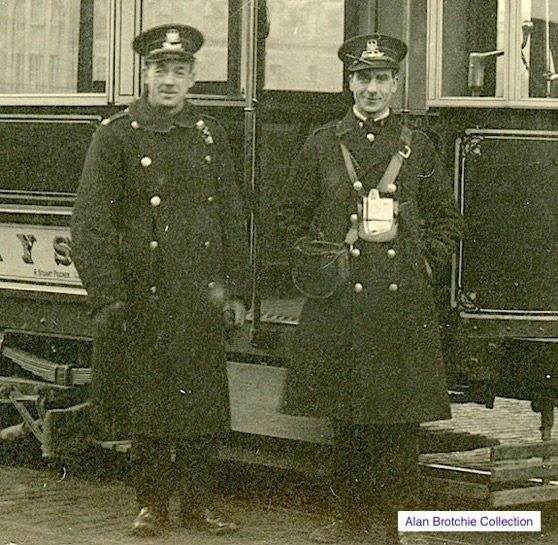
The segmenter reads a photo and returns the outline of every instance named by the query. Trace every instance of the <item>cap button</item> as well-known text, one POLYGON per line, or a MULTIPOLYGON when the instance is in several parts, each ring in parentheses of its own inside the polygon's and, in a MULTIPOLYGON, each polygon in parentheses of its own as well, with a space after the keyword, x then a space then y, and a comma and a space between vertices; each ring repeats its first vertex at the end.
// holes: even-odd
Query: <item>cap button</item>
POLYGON ((350 219, 351 223, 355 224, 358 220, 358 215, 356 214, 351 214, 350 219))
POLYGON ((396 189, 397 191, 397 187, 395 184, 391 183, 389 184, 388 184, 386 188, 387 192, 391 193, 395 193, 396 189))
POLYGON ((150 202, 151 206, 156 207, 160 205, 161 204, 161 200, 160 196, 156 195, 152 197, 151 196, 150 202))
POLYGON ((363 285, 360 283, 355 283, 353 288, 355 293, 359 293, 363 291, 363 285))
POLYGON ((366 136, 367 140, 372 143, 373 142, 374 142, 376 138, 374 134, 372 133, 367 133, 366 136))
POLYGON ((396 292, 398 289, 398 285, 394 283, 393 283, 389 285, 389 291, 394 292, 396 292))
POLYGON ((150 242, 150 248, 153 250, 157 249, 159 244, 158 245, 158 241, 154 240, 150 242))
POLYGON ((393 249, 389 249, 387 252, 388 259, 389 258, 394 258, 396 255, 396 251, 393 249))
POLYGON ((134 129, 138 129, 140 127, 139 123, 135 120, 131 122, 131 127, 134 129))
POLYGON ((356 191, 360 191, 361 190, 363 186, 361 182, 357 180, 353 183, 353 187, 356 191))
POLYGON ((140 160, 141 165, 144 167, 148 167, 152 164, 152 160, 150 157, 146 156, 140 160))
POLYGON ((353 248, 351 251, 351 255, 354 257, 359 257, 361 253, 359 248, 353 248))
POLYGON ((209 164, 212 162, 212 157, 211 155, 207 155, 206 157, 205 155, 205 161, 208 165, 209 164))

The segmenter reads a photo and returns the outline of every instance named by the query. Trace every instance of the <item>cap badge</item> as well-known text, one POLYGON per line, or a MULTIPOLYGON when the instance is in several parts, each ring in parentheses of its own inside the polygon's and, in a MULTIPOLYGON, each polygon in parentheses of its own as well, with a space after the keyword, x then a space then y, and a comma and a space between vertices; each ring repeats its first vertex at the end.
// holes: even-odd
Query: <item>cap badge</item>
POLYGON ((166 41, 161 45, 165 49, 181 49, 182 47, 179 31, 175 29, 171 29, 166 32, 166 41))
POLYGON ((384 57, 384 52, 379 49, 378 43, 376 39, 371 39, 367 41, 366 50, 362 52, 361 56, 361 60, 368 60, 376 58, 384 57))

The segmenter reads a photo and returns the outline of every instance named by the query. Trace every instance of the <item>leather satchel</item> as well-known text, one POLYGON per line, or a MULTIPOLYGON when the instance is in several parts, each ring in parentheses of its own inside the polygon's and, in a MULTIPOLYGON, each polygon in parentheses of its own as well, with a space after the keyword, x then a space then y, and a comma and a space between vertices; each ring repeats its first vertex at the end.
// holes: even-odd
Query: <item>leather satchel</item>
POLYGON ((320 240, 313 240, 307 237, 302 237, 294 243, 291 259, 291 274, 294 285, 305 297, 325 299, 332 296, 341 284, 349 278, 348 246, 344 243, 337 243, 320 240))

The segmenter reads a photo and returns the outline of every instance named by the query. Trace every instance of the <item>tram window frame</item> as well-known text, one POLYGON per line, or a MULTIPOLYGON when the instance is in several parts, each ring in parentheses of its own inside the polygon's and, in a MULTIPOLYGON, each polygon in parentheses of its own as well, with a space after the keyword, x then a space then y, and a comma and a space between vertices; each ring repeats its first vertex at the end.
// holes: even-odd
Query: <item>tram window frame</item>
MULTIPOLYGON (((242 42, 245 20, 245 8, 243 0, 228 0, 228 22, 227 45, 227 69, 226 80, 216 81, 196 81, 189 94, 189 98, 202 99, 221 98, 225 100, 239 100, 243 98, 242 79, 242 67, 244 59, 242 51, 242 42)), ((143 83, 142 75, 140 71, 139 82, 139 89, 141 90, 143 83)), ((140 31, 146 29, 141 27, 140 31)), ((140 28, 142 23, 140 19, 140 28)), ((142 3, 140 0, 140 8, 142 3)))
POLYGON ((427 103, 428 107, 472 107, 477 108, 556 109, 558 97, 542 97, 522 96, 522 88, 525 84, 521 77, 521 73, 524 69, 524 64, 520 55, 510 55, 509 52, 521 50, 524 37, 522 27, 522 2, 505 1, 506 9, 504 28, 503 48, 505 52, 503 58, 503 75, 501 83, 503 90, 502 96, 452 96, 443 94, 444 73, 443 69, 444 5, 438 0, 428 0, 429 30, 428 58, 427 62, 428 68, 427 103))
MULTIPOLYGON (((277 111, 280 117, 285 115, 285 107, 296 116, 307 116, 311 112, 322 111, 327 114, 328 121, 336 114, 341 115, 351 103, 351 94, 349 90, 346 67, 342 66, 341 89, 335 92, 310 90, 304 91, 265 89, 264 76, 266 66, 264 61, 263 65, 263 72, 260 76, 262 82, 260 91, 262 98, 260 105, 260 111, 271 112, 277 111)), ((351 34, 355 34, 355 30, 361 26, 362 10, 353 2, 346 0, 344 6, 343 37, 339 45, 351 34)), ((331 62, 342 62, 335 57, 331 62)), ((273 19, 269 23, 273 26, 273 19)), ((266 55, 265 50, 261 53, 266 55)))
MULTIPOLYGON (((107 105, 111 99, 114 80, 112 57, 114 53, 115 15, 116 0, 102 0, 107 3, 104 8, 107 14, 106 31, 106 39, 101 42, 106 48, 106 56, 104 90, 100 92, 89 91, 81 92, 77 89, 84 88, 83 77, 93 75, 93 58, 91 58, 91 67, 78 61, 76 69, 76 91, 71 93, 50 93, 46 92, 36 93, 0 93, 0 106, 98 106, 107 105)), ((80 38, 78 46, 78 59, 85 53, 93 52, 93 48, 89 42, 81 39, 82 35, 87 37, 89 31, 91 41, 94 33, 94 18, 91 19, 91 26, 86 28, 82 26, 81 17, 90 14, 87 10, 87 3, 91 4, 90 8, 94 6, 94 0, 87 1, 79 0, 80 21, 79 32, 80 38)), ((28 25, 33 26, 35 20, 31 19, 28 25)), ((94 86, 96 82, 91 79, 89 85, 94 86)))

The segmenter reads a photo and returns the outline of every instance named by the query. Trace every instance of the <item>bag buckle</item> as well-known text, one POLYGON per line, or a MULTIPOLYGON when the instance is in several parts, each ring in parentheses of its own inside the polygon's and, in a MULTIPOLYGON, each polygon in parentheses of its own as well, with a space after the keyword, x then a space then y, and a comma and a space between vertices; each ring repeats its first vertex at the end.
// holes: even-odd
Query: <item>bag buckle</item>
POLYGON ((398 150, 398 154, 404 159, 408 159, 411 153, 411 149, 409 145, 405 145, 402 149, 398 150))

